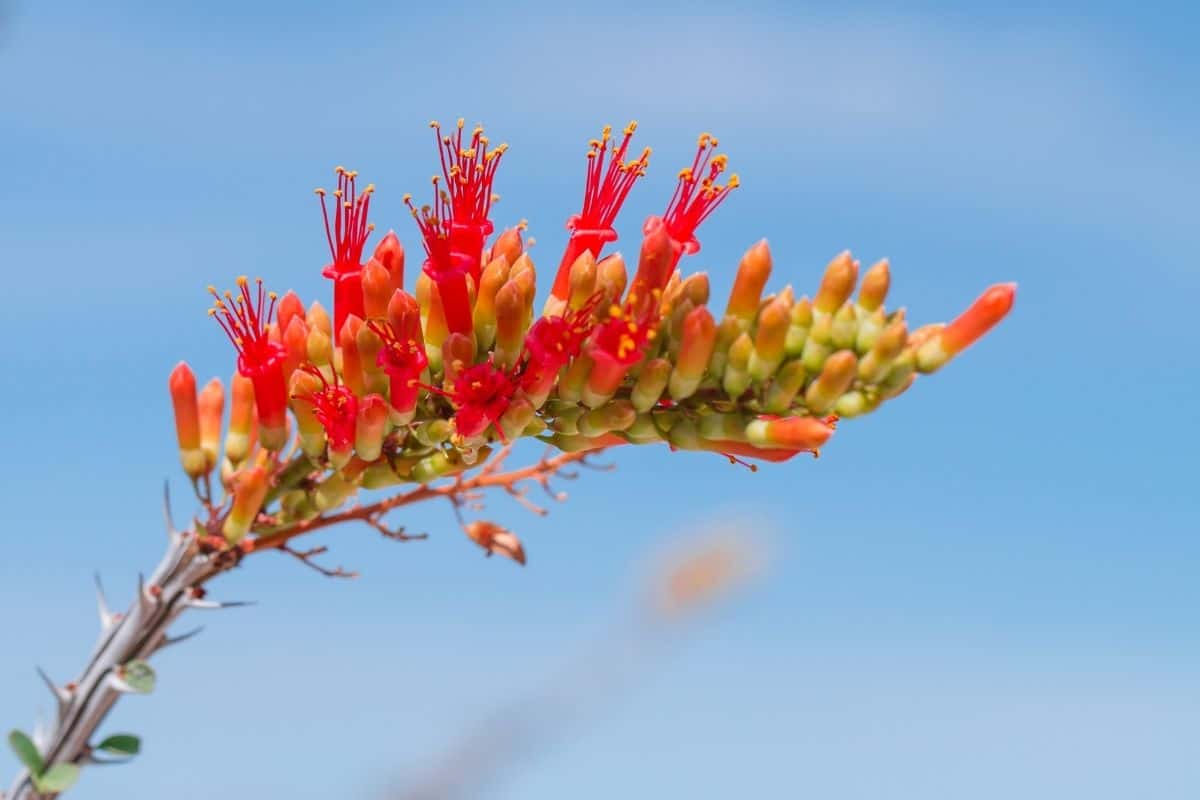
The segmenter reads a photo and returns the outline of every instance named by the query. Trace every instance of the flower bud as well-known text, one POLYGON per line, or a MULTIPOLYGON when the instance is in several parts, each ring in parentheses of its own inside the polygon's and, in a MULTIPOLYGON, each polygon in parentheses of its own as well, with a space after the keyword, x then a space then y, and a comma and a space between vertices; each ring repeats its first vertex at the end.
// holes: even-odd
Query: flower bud
POLYGON ((298 296, 292 291, 288 291, 279 301, 276 314, 276 321, 281 332, 285 332, 293 319, 305 320, 305 313, 303 305, 298 296))
POLYGON ((418 276, 416 282, 416 299, 419 306, 423 323, 425 344, 430 365, 435 371, 441 368, 442 344, 449 333, 437 286, 423 270, 418 276))
POLYGON ((362 326, 362 321, 357 315, 348 314, 339 333, 339 342, 342 360, 340 372, 344 383, 355 395, 360 396, 365 394, 362 360, 358 350, 357 338, 362 326))
POLYGON ((1016 284, 997 284, 986 291, 962 314, 940 331, 939 335, 920 345, 917 351, 917 369, 922 372, 933 372, 975 342, 1007 315, 1013 305, 1016 284))
POLYGON ((307 343, 309 330, 303 315, 297 315, 292 317, 283 335, 283 342, 285 349, 285 356, 283 368, 285 381, 289 380, 294 371, 302 364, 308 360, 307 343))
POLYGON ((324 332, 327 337, 332 337, 332 324, 328 313, 319 302, 314 301, 309 308, 307 313, 306 322, 309 329, 318 329, 324 332))
POLYGON ((370 393, 387 394, 389 390, 389 378, 379 363, 379 357, 383 347, 383 342, 379 335, 367 325, 362 325, 359 329, 356 336, 356 348, 358 352, 362 373, 365 392, 370 393))
POLYGON ((817 379, 810 384, 805 395, 805 405, 813 414, 822 414, 832 408, 839 396, 849 388, 857 374, 857 357, 851 350, 841 350, 830 356, 825 362, 817 379))
POLYGON ((746 437, 749 443, 757 447, 766 448, 779 448, 800 451, 815 451, 829 439, 834 429, 826 422, 815 417, 806 417, 794 416, 779 418, 761 418, 753 421, 746 426, 746 437))
POLYGON ((790 322, 785 342, 785 352, 790 357, 801 356, 813 321, 811 301, 807 297, 803 297, 790 308, 790 322))
POLYGON ((557 395, 561 400, 572 403, 578 403, 582 398, 583 390, 595 362, 591 357, 585 354, 581 354, 575 358, 560 376, 557 386, 557 395))
POLYGON ((858 264, 851 256, 849 251, 843 251, 828 264, 813 305, 817 311, 827 314, 833 314, 850 297, 857 279, 858 264))
POLYGON ((858 390, 852 390, 840 396, 834 406, 835 413, 842 418, 851 418, 859 416, 869 410, 869 404, 866 395, 858 390))
POLYGON ((866 353, 870 351, 888 323, 887 315, 881 306, 864 315, 860 310, 859 315, 857 336, 853 344, 854 349, 861 354, 866 353))
POLYGON ((324 454, 326 439, 324 428, 315 415, 313 403, 305 399, 322 390, 322 382, 315 374, 298 369, 292 375, 289 387, 290 406, 297 423, 299 440, 302 451, 313 461, 319 461, 324 454))
POLYGON ((638 411, 646 411, 657 404, 667 386, 672 370, 670 362, 662 358, 655 358, 644 364, 631 393, 631 401, 634 408, 638 411))
POLYGON ((644 235, 639 255, 638 267, 630 288, 629 299, 636 304, 649 302, 655 291, 664 289, 674 268, 674 259, 672 253, 671 239, 662 220, 658 218, 650 218, 643 229, 644 235))
POLYGON ((349 479, 339 472, 335 471, 330 474, 319 484, 315 488, 312 495, 314 504, 319 511, 324 512, 338 507, 357 491, 357 487, 353 480, 349 479))
POLYGON ((910 384, 916 368, 916 354, 910 346, 894 359, 888 372, 880 384, 881 395, 885 398, 892 397, 907 388, 910 384))
POLYGON ((412 478, 423 485, 443 477, 463 471, 467 466, 456 452, 452 458, 446 451, 439 450, 416 463, 412 469, 412 478))
POLYGON ((380 394, 369 394, 359 402, 357 420, 355 430, 355 452, 365 463, 377 460, 381 455, 383 442, 387 432, 389 412, 389 403, 380 394))
POLYGON ((331 378, 332 374, 333 345, 330 338, 321 328, 309 327, 306 348, 308 360, 331 378))
POLYGON ((585 250, 575 261, 570 268, 569 275, 569 287, 568 304, 569 308, 577 310, 585 306, 595 291, 597 272, 595 259, 591 251, 585 250))
POLYGON ((663 435, 655 423, 653 413, 639 413, 632 424, 623 432, 625 437, 634 444, 644 444, 662 441, 663 435))
POLYGON ((783 366, 775 375, 766 393, 763 406, 766 411, 773 414, 780 414, 786 412, 790 408, 806 377, 806 371, 802 362, 794 360, 786 362, 783 366))
POLYGON ((603 294, 603 298, 599 307, 605 307, 617 301, 623 294, 627 284, 627 269, 621 253, 614 253, 600 260, 597 264, 597 287, 603 294))
POLYGON ((201 446, 201 438, 199 413, 194 374, 185 362, 180 362, 170 374, 168 385, 174 411, 177 438, 181 461, 185 473, 194 480, 207 472, 207 461, 205 453, 201 446))
POLYGON ((727 395, 731 398, 738 398, 750 386, 750 376, 747 370, 750 358, 754 348, 753 341, 747 333, 741 333, 729 349, 728 360, 723 379, 723 387, 727 395))
MULTIPOLYGON (((390 289, 387 294, 389 298, 395 290, 403 290, 404 278, 405 255, 403 247, 398 237, 394 231, 389 230, 376 247, 371 260, 380 263, 387 271, 390 278, 390 289)), ((368 308, 367 310, 368 316, 374 316, 368 308)), ((366 276, 364 271, 364 282, 366 276)))
POLYGON ((735 317, 725 316, 717 328, 715 341, 708 367, 708 372, 715 378, 719 379, 724 373, 728 359, 729 350, 735 340, 745 331, 747 324, 735 317))
POLYGON ((199 392, 198 403, 200 445, 205 454, 206 472, 211 471, 218 462, 222 421, 224 406, 224 392, 222 382, 215 377, 199 392))
POLYGON ((461 333, 451 333, 443 344, 443 366, 444 382, 447 386, 452 385, 463 371, 472 365, 475 347, 471 337, 461 333))
POLYGON ((682 281, 679 292, 681 300, 689 300, 696 307, 703 306, 708 303, 710 296, 710 287, 708 275, 704 272, 698 272, 690 275, 682 281))
POLYGON ((735 317, 748 323, 753 320, 759 309, 761 295, 772 268, 772 261, 767 241, 763 239, 747 250, 740 261, 726 311, 726 315, 735 317))
POLYGON ((450 421, 438 418, 421 423, 414 428, 413 434, 419 443, 427 447, 436 447, 449 440, 454 431, 450 421))
POLYGON ((759 382, 767 381, 780 365, 785 354, 785 342, 790 322, 790 310, 785 300, 778 298, 765 306, 759 316, 757 329, 754 342, 754 350, 750 358, 748 370, 752 379, 759 382))
POLYGON ((631 426, 636 418, 637 413, 629 401, 621 400, 612 400, 604 405, 586 412, 578 419, 578 426, 579 434, 588 438, 594 439, 608 433, 622 431, 631 426))
POLYGON ((476 341, 481 354, 491 348, 495 337, 496 323, 495 297, 508 278, 510 272, 509 263, 503 256, 493 258, 483 271, 473 313, 476 341))
POLYGON ((269 487, 269 475, 263 467, 255 466, 238 472, 233 479, 233 500, 231 508, 224 521, 222 529, 225 539, 229 544, 234 545, 241 541, 249 531, 263 504, 269 487))
POLYGON ((889 260, 885 258, 877 262, 868 269, 863 277, 860 288, 858 304, 861 308, 869 312, 875 310, 881 306, 885 300, 890 286, 889 260))
POLYGON ((362 268, 363 308, 367 319, 381 319, 386 317, 387 307, 394 290, 391 275, 381 262, 373 258, 362 268))
POLYGON ((689 312, 684 320, 679 351, 669 384, 671 397, 677 401, 683 400, 695 393, 700 384, 711 359, 717 338, 717 328, 714 320, 707 307, 701 306, 689 312))
POLYGON ((516 394, 498 422, 498 427, 505 440, 511 441, 524 435, 524 431, 534 418, 536 413, 536 409, 530 399, 522 394, 516 394))
POLYGON ((701 417, 698 424, 698 430, 701 437, 711 441, 745 441, 745 428, 749 421, 744 415, 736 413, 716 413, 701 417))
POLYGON ((515 364, 520 356, 523 347, 525 330, 524 325, 525 313, 523 291, 519 284, 511 279, 501 288, 496 297, 496 338, 494 348, 494 361, 498 367, 507 368, 515 364))
POLYGON ((893 361, 905 347, 907 340, 907 326, 903 319, 891 323, 880 335, 871 349, 860 362, 858 369, 859 376, 865 383, 874 384, 882 380, 890 369, 893 361))
POLYGON ((235 466, 241 464, 249 455, 254 442, 255 412, 255 405, 252 381, 236 372, 230 381, 231 397, 231 416, 224 443, 225 457, 235 466))
POLYGON ((491 256, 492 260, 502 256, 508 264, 514 264, 523 252, 523 245, 521 237, 522 225, 506 229, 497 237, 491 248, 491 256))
POLYGON ((833 346, 838 349, 846 349, 855 347, 858 331, 858 323, 854 304, 847 303, 842 305, 834 315, 831 322, 830 341, 833 346))

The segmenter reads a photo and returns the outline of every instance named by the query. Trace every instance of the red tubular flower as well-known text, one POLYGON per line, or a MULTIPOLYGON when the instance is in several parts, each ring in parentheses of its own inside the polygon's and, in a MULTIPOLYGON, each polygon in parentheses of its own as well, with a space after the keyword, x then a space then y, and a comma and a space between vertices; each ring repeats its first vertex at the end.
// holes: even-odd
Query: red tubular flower
MULTIPOLYGON (((457 376, 448 395, 457 410, 454 419, 458 434, 468 438, 482 434, 490 425, 498 422, 508 408, 517 389, 517 380, 514 373, 499 368, 489 359, 464 370, 457 376)), ((496 429, 504 439, 503 434, 498 425, 496 429)))
POLYGON ((356 190, 356 173, 340 166, 335 169, 338 179, 337 188, 333 192, 332 225, 330 209, 326 201, 326 191, 319 188, 315 190, 320 199, 332 262, 323 269, 322 275, 334 281, 334 331, 340 331, 345 318, 352 313, 364 318, 362 287, 362 254, 367 239, 374 226, 367 221, 370 199, 375 187, 371 183, 360 194, 356 190))
POLYGON ((527 334, 524 343, 525 357, 521 374, 521 386, 530 397, 543 397, 548 394, 561 368, 579 354, 584 341, 596 326, 593 315, 601 296, 598 292, 581 309, 569 310, 566 314, 539 318, 527 334))
POLYGON ((394 323, 372 320, 367 323, 368 327, 379 336, 383 344, 377 358, 377 364, 390 378, 390 399, 392 407, 402 413, 409 413, 415 408, 420 387, 419 382, 422 373, 428 365, 428 359, 421 334, 416 302, 410 298, 413 314, 403 316, 403 321, 398 328, 394 323))
MULTIPOLYGON (((473 330, 473 317, 467 282, 470 266, 462 259, 456 258, 451 248, 450 224, 445 217, 440 217, 434 207, 429 205, 422 206, 419 210, 414 206, 410 195, 405 195, 404 199, 418 225, 427 255, 422 271, 437 285, 437 292, 449 332, 471 334, 473 330)), ((447 207, 447 198, 443 195, 438 201, 443 207, 447 207)), ((434 182, 436 196, 439 179, 435 177, 434 182)))
POLYGON ((694 235, 699 226, 740 182, 737 174, 731 174, 725 184, 718 184, 718 179, 727 167, 727 155, 714 153, 718 140, 710 134, 704 133, 699 136, 697 153, 691 166, 680 171, 678 185, 662 217, 667 232, 672 240, 673 268, 684 254, 692 255, 700 250, 700 244, 694 235))
POLYGON ((313 413, 324 429, 329 443, 331 460, 340 461, 342 466, 349 459, 354 445, 358 404, 356 396, 346 386, 339 384, 335 371, 333 383, 328 382, 320 370, 311 364, 306 364, 299 369, 320 379, 321 390, 297 396, 300 399, 313 405, 313 413))
POLYGON ((238 277, 239 294, 235 296, 227 291, 222 298, 212 286, 208 289, 215 299, 215 305, 209 312, 218 322, 238 351, 237 369, 239 373, 252 381, 260 428, 259 438, 264 447, 273 450, 281 449, 287 440, 287 392, 284 370, 286 352, 283 346, 270 340, 268 330, 275 308, 277 297, 274 292, 265 293, 261 279, 256 280, 256 292, 252 296, 246 276, 238 277))
POLYGON ((612 126, 604 126, 601 139, 590 141, 589 146, 587 172, 582 210, 567 221, 566 228, 572 232, 560 264, 551 292, 553 297, 566 301, 569 290, 569 270, 576 260, 585 250, 598 259, 604 245, 619 238, 611 226, 636 180, 645 175, 651 148, 645 148, 639 157, 631 161, 625 161, 631 138, 638 124, 631 121, 624 131, 624 137, 619 145, 612 141, 612 126))

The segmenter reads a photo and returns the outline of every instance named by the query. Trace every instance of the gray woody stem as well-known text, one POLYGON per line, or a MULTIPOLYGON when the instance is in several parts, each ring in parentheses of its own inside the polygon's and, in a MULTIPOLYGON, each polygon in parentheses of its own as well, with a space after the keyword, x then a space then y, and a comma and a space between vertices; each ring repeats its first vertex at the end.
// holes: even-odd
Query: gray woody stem
MULTIPOLYGON (((222 604, 203 600, 202 584, 236 564, 236 553, 205 554, 200 551, 195 533, 170 530, 167 551, 147 582, 139 578, 138 595, 125 615, 109 612, 102 593, 99 598, 102 629, 100 638, 87 665, 76 682, 65 687, 51 686, 58 701, 57 714, 45 735, 37 741, 46 765, 61 763, 86 764, 91 756, 91 740, 120 695, 130 690, 120 678, 123 665, 137 659, 144 659, 184 637, 173 639, 167 633, 168 628, 187 608, 221 608, 222 604)), ((40 797, 27 771, 23 770, 5 796, 6 800, 34 800, 40 797)))

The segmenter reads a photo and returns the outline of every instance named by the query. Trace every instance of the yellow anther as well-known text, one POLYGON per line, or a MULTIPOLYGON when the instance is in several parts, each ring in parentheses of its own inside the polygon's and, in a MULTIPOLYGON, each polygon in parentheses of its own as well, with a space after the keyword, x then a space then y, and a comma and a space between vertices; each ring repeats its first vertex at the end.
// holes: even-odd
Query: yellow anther
POLYGON ((602 129, 602 139, 606 141, 610 138, 612 129, 612 125, 605 125, 602 129))
POLYGON ((278 296, 276 292, 272 291, 271 290, 268 294, 268 299, 272 300, 273 301, 278 299, 278 296))
POLYGON ((315 190, 314 188, 314 193, 320 196, 325 196, 326 192, 326 190, 322 188, 316 188, 315 190))
POLYGON ((346 174, 348 178, 353 179, 357 178, 358 172, 356 171, 348 171, 346 174))
POLYGON ((501 198, 499 194, 497 194, 493 193, 490 198, 490 201, 493 203, 498 202, 501 198))
POLYGON ((406 204, 410 204, 412 199, 411 193, 405 193, 402 198, 402 202, 406 204))
POLYGON ((341 175, 341 174, 345 173, 346 170, 345 170, 344 166, 339 165, 335 167, 335 174, 341 175))
POLYGON ((689 168, 684 168, 679 171, 678 176, 680 180, 688 181, 692 181, 692 170, 689 166, 689 168))
POLYGON ((247 276, 243 275, 236 278, 236 284, 240 287, 248 285, 248 280, 247 276))
POLYGON ((712 166, 719 171, 724 170, 727 165, 728 157, 726 154, 719 154, 714 156, 711 162, 712 166))
POLYGON ((342 191, 340 189, 333 191, 333 196, 336 198, 341 198, 343 195, 342 191))
POLYGON ((464 128, 465 124, 465 119, 463 118, 458 118, 457 123, 457 128, 462 129, 464 128))
POLYGON ((623 131, 625 135, 632 135, 636 130, 638 124, 636 120, 631 120, 628 124, 623 131))
POLYGON ((367 185, 363 191, 363 194, 369 194, 375 192, 375 186, 373 183, 367 185))
POLYGON ((218 310, 217 308, 211 308, 207 310, 207 314, 210 316, 215 316, 218 310))
POLYGON ((740 180, 738 175, 735 173, 731 174, 728 180, 728 189, 734 189, 740 187, 740 180))
POLYGON ((618 305, 614 304, 609 307, 609 313, 610 317, 615 318, 621 317, 622 313, 621 309, 618 305))
POLYGON ((596 139, 590 139, 588 145, 592 148, 597 148, 601 146, 601 141, 596 139))

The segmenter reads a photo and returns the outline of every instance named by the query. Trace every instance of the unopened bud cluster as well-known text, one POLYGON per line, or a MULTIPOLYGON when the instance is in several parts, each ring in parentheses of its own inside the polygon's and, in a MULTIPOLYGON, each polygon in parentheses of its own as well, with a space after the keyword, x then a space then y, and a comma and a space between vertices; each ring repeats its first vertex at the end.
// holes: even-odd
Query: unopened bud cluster
MULTIPOLYGON (((570 241, 539 305, 536 266, 523 244, 523 225, 495 234, 490 218, 493 184, 506 145, 492 146, 480 127, 467 132, 462 121, 448 136, 434 123, 443 171, 433 179, 433 202, 419 207, 405 197, 423 241, 423 264, 410 289, 405 280, 406 253, 395 233, 387 233, 367 255, 372 185, 359 190, 356 173, 338 167, 336 190, 319 193, 331 259, 322 273, 333 282, 332 311, 289 292, 280 297, 244 277, 231 292, 214 291, 214 315, 238 351, 236 371, 227 388, 215 379, 199 390, 189 367, 180 363, 169 380, 183 469, 197 482, 216 472, 226 491, 222 532, 230 543, 314 518, 342 505, 360 490, 434 481, 480 463, 497 444, 532 436, 568 452, 630 444, 660 444, 743 459, 781 461, 824 446, 838 419, 866 414, 909 389, 918 374, 936 371, 1002 319, 1013 303, 1013 285, 993 286, 952 323, 910 329, 904 309, 888 311, 889 264, 882 260, 864 270, 847 251, 829 262, 811 299, 788 287, 769 293, 772 258, 765 240, 749 248, 738 264, 727 303, 711 307, 708 275, 680 270, 681 257, 698 252, 697 227, 739 184, 712 136, 704 135, 664 214, 647 219, 635 264, 602 250, 617 238, 613 224, 622 202, 649 165, 649 150, 631 156, 632 123, 618 140, 607 127, 589 149, 583 209, 569 219, 570 241), (226 393, 231 412, 221 437, 226 393)), ((503 539, 507 532, 474 524, 472 538, 503 539)))

